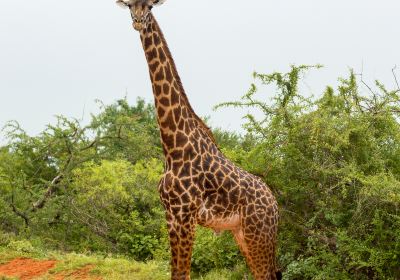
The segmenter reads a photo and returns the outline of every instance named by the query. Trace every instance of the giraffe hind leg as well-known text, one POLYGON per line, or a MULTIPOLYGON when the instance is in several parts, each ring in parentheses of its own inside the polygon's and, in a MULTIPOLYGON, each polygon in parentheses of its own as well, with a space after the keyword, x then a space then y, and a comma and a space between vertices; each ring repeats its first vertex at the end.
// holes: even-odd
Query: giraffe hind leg
POLYGON ((256 236, 248 234, 242 229, 237 230, 233 232, 234 237, 242 253, 245 257, 248 265, 253 275, 255 280, 275 280, 279 279, 279 274, 276 270, 275 259, 275 244, 269 240, 265 239, 262 235, 257 238, 256 236))
POLYGON ((241 219, 240 226, 236 229, 232 231, 236 241, 238 243, 239 247, 246 259, 248 265, 253 275, 256 280, 274 280, 279 279, 279 274, 277 274, 275 255, 276 246, 277 224, 277 213, 275 205, 259 205, 255 207, 248 205, 243 209, 241 219), (249 208, 253 211, 248 211, 249 208))

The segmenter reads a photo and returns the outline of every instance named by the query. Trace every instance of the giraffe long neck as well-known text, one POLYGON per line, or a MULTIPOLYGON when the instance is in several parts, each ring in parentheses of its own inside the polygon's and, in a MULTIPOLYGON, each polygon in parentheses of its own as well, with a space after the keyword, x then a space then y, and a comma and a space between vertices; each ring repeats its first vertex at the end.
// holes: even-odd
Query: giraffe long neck
POLYGON ((148 63, 157 114, 157 118, 160 129, 161 138, 165 155, 171 154, 180 146, 180 142, 188 141, 187 137, 195 130, 208 140, 215 143, 214 139, 210 130, 204 123, 195 113, 192 108, 185 93, 173 59, 160 27, 152 14, 150 14, 147 28, 141 31, 140 35, 146 58, 148 63))

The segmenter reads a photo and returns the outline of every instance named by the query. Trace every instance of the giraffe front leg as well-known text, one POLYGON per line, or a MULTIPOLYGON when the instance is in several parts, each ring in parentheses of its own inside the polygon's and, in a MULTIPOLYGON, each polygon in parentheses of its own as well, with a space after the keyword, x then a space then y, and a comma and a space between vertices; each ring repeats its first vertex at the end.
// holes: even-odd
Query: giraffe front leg
POLYGON ((190 280, 190 274, 191 258, 194 238, 195 226, 194 218, 191 214, 173 216, 172 213, 167 213, 167 217, 169 236, 172 257, 171 262, 171 280, 190 280))

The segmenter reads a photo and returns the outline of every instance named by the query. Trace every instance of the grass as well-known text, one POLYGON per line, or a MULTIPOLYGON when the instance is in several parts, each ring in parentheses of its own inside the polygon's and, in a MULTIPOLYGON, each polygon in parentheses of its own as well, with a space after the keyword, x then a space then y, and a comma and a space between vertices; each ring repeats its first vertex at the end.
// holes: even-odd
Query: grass
MULTIPOLYGON (((165 280, 170 279, 169 266, 167 262, 160 261, 138 262, 124 258, 119 257, 95 255, 86 255, 74 253, 64 253, 55 251, 47 252, 39 250, 25 250, 21 248, 18 250, 12 249, 10 247, 0 247, 0 264, 5 263, 16 258, 30 258, 42 260, 47 259, 51 259, 58 260, 57 265, 52 269, 48 271, 50 272, 37 280, 49 279, 53 275, 60 273, 65 273, 67 274, 85 267, 89 265, 94 267, 90 273, 94 276, 99 276, 104 279, 115 280, 137 279, 138 280, 165 280)), ((0 280, 13 279, 2 277, 0 280)))
POLYGON ((166 280, 170 278, 169 273, 168 264, 165 262, 159 262, 151 261, 146 263, 129 260, 124 258, 110 257, 105 257, 96 255, 90 256, 78 254, 67 254, 65 255, 59 255, 56 259, 60 260, 60 263, 51 271, 55 273, 62 272, 70 272, 89 265, 93 266, 91 273, 96 276, 100 276, 104 279, 117 280, 121 279, 154 280, 166 280))
MULTIPOLYGON (((89 273, 95 277, 100 277, 105 280, 127 280, 131 279, 140 280, 169 280, 170 276, 169 265, 167 261, 159 261, 139 262, 123 257, 110 255, 106 256, 91 254, 66 253, 57 251, 47 251, 42 249, 34 248, 29 241, 14 241, 5 246, 0 246, 0 264, 5 263, 16 258, 29 258, 43 260, 47 259, 58 260, 57 265, 46 274, 36 280, 44 280, 51 279, 55 274, 62 273, 67 275, 75 271, 88 266, 93 267, 89 273)), ((192 280, 242 280, 246 270, 246 266, 240 266, 233 270, 223 269, 212 271, 205 275, 200 275, 192 274, 192 280)), ((16 278, 7 278, 0 276, 0 280, 13 280, 16 278)))

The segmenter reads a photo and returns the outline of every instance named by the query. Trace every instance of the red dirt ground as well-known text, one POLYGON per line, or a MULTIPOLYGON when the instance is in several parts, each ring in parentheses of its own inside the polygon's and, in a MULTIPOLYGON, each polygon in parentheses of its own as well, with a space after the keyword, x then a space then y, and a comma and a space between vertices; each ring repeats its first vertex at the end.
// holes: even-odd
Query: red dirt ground
POLYGON ((15 259, 6 264, 0 265, 0 275, 7 276, 19 277, 20 280, 27 280, 34 279, 39 276, 46 274, 48 270, 54 267, 57 261, 52 260, 40 261, 29 259, 18 258, 20 259, 15 259))
MULTIPOLYGON (((0 276, 18 277, 21 280, 33 280, 41 276, 43 276, 51 269, 56 265, 57 261, 53 260, 48 260, 42 261, 23 258, 18 258, 0 266, 0 276)), ((90 280, 103 280, 99 277, 93 277, 89 274, 93 267, 92 265, 88 265, 80 269, 70 272, 62 272, 55 275, 50 279, 59 280, 69 279, 90 280)))

